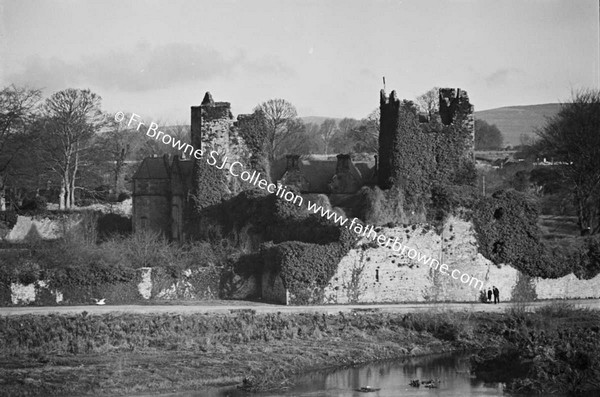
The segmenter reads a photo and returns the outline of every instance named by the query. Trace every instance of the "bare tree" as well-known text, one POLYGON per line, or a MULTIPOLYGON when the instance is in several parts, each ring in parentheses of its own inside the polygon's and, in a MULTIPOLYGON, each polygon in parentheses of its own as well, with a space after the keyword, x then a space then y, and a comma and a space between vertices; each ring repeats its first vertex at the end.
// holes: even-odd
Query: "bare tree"
POLYGON ((106 115, 107 122, 95 143, 97 155, 101 156, 101 161, 106 162, 110 162, 109 167, 112 181, 111 186, 113 193, 116 195, 125 190, 124 181, 128 160, 132 159, 141 148, 147 139, 142 133, 133 129, 126 129, 123 124, 115 121, 110 115, 106 115))
POLYGON ((350 135, 355 143, 354 144, 354 152, 373 152, 377 153, 379 149, 380 113, 380 109, 376 107, 366 118, 361 120, 359 125, 352 130, 350 135))
POLYGON ((574 93, 571 101, 562 105, 561 109, 555 116, 551 118, 543 129, 538 131, 540 151, 543 151, 561 163, 556 167, 572 188, 577 213, 582 234, 588 233, 593 234, 600 233, 600 91, 590 89, 574 93))
POLYGON ((353 140, 352 131, 360 126, 360 122, 358 120, 351 118, 343 118, 338 124, 339 131, 332 140, 332 150, 338 153, 349 153, 355 151, 354 138, 353 140))
POLYGON ((284 154, 284 143, 295 133, 301 130, 297 118, 297 112, 294 106, 289 102, 283 99, 271 99, 257 106, 254 111, 259 110, 263 112, 266 118, 267 127, 266 150, 268 155, 269 161, 273 161, 280 155, 284 154))
POLYGON ((307 125, 300 119, 289 120, 287 127, 289 131, 287 135, 278 146, 278 149, 275 156, 277 158, 285 154, 292 153, 300 155, 314 153, 317 149, 316 139, 318 130, 318 126, 316 129, 317 132, 308 130, 307 125))
POLYGON ((420 111, 425 112, 430 116, 437 112, 439 108, 439 87, 434 87, 425 93, 421 95, 416 98, 416 102, 418 106, 420 111))
MULTIPOLYGON (((171 136, 174 141, 179 141, 191 144, 191 134, 190 125, 180 121, 166 127, 165 128, 165 132, 171 136)), ((171 145, 165 145, 161 143, 165 148, 168 154, 182 156, 181 150, 171 145)))
POLYGON ((334 137, 339 131, 335 119, 326 119, 321 125, 319 129, 319 135, 323 143, 324 154, 328 155, 329 148, 332 141, 334 137))
POLYGON ((340 132, 343 136, 353 129, 358 126, 359 122, 358 120, 351 118, 344 118, 338 123, 338 127, 340 131, 340 132))
POLYGON ((11 166, 18 157, 23 154, 27 146, 32 142, 25 136, 29 133, 28 128, 34 117, 34 112, 41 97, 40 90, 34 89, 17 87, 12 85, 5 88, 0 91, 0 211, 6 210, 6 181, 11 171, 11 166))
POLYGON ((59 208, 68 209, 75 205, 75 183, 81 160, 89 151, 93 135, 101 126, 104 118, 100 109, 101 98, 89 90, 67 89, 56 93, 46 100, 42 108, 45 118, 43 128, 47 138, 41 148, 45 155, 49 168, 57 174, 60 178, 59 208))

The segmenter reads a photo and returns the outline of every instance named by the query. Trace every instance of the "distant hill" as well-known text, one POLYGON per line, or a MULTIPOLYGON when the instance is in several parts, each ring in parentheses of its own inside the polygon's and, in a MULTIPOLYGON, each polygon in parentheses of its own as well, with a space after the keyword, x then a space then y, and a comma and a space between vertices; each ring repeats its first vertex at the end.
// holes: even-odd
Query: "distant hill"
POLYGON ((494 124, 499 128, 503 135, 504 139, 504 146, 512 146, 519 145, 521 134, 526 134, 534 137, 536 129, 542 128, 545 124, 548 117, 554 116, 559 110, 561 105, 557 103, 549 103, 547 104, 504 107, 475 112, 475 117, 483 120, 490 124, 494 124))
MULTIPOLYGON (((547 118, 553 116, 559 111, 561 104, 557 103, 548 103, 548 104, 513 106, 504 107, 475 112, 475 117, 483 120, 490 124, 494 124, 499 128, 503 135, 504 139, 504 146, 515 146, 521 143, 521 134, 526 134, 535 137, 535 130, 541 128, 545 125, 547 118)), ((307 116, 305 117, 300 117, 306 124, 313 123, 319 125, 330 117, 314 116, 307 116)), ((333 118, 338 123, 342 118, 333 118)))

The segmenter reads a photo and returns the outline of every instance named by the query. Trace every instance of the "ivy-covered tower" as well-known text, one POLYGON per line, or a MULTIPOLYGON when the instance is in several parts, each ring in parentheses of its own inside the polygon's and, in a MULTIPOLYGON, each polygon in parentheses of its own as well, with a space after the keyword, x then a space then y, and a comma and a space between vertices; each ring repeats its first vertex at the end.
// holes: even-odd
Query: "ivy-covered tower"
MULTIPOLYGON (((191 138, 193 147, 203 149, 203 157, 199 159, 193 159, 193 167, 190 192, 185 211, 186 218, 198 221, 197 215, 203 210, 217 204, 230 193, 227 182, 225 172, 208 164, 207 159, 211 151, 215 150, 225 156, 229 150, 230 135, 234 121, 229 102, 215 102, 210 92, 206 92, 201 106, 191 106, 191 138)), ((185 224, 186 229, 193 225, 185 224)))
POLYGON ((398 128, 398 123, 400 115, 400 101, 396 95, 396 91, 392 91, 388 98, 384 90, 380 90, 380 122, 379 145, 379 160, 377 172, 378 186, 383 189, 389 189, 393 184, 393 170, 396 168, 394 152, 394 148, 398 145, 400 138, 400 132, 398 128))
POLYGON ((416 194, 423 195, 427 184, 469 184, 474 170, 473 158, 474 140, 474 129, 473 106, 470 102, 466 91, 459 89, 444 88, 439 90, 439 111, 430 119, 420 117, 416 107, 411 101, 401 101, 394 90, 388 97, 383 89, 380 93, 380 120, 378 182, 379 188, 388 189, 394 186, 402 187, 406 195, 416 194))
POLYGON ((240 179, 225 170, 235 162, 239 162, 243 166, 236 165, 238 173, 243 170, 258 170, 263 176, 268 178, 268 165, 265 161, 265 157, 263 148, 264 144, 265 119, 262 113, 254 113, 250 115, 239 115, 237 120, 234 119, 229 102, 215 102, 210 92, 206 93, 200 106, 191 106, 191 138, 193 146, 203 150, 203 158, 199 160, 194 159, 191 194, 194 202, 194 212, 198 212, 204 208, 220 203, 222 199, 250 188, 240 179), (211 163, 217 157, 217 164, 211 163), (210 154, 215 150, 219 155, 210 154), (226 166, 221 167, 224 161, 226 166), (206 163, 210 160, 211 164, 206 163))

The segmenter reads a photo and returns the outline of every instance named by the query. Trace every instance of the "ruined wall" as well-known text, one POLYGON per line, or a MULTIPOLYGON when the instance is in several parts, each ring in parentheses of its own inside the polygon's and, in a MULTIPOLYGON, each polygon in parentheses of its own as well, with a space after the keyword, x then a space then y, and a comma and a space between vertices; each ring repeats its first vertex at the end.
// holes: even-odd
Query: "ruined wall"
POLYGON ((215 102, 209 92, 207 92, 200 106, 191 106, 191 136, 193 145, 197 148, 203 149, 204 151, 213 149, 227 151, 229 148, 229 133, 234 121, 230 108, 230 103, 226 102, 215 102))
POLYGON ((440 110, 430 119, 422 119, 414 103, 399 99, 393 90, 388 98, 384 91, 380 91, 380 124, 378 186, 383 189, 388 189, 394 186, 401 188, 404 192, 411 210, 420 211, 426 204, 432 186, 445 185, 460 185, 469 184, 474 181, 473 142, 474 137, 473 108, 465 91, 458 89, 440 89, 440 110))
POLYGON ((397 145, 400 138, 398 127, 400 102, 394 90, 388 98, 384 90, 380 90, 380 116, 379 153, 378 176, 378 185, 383 189, 389 189, 393 184, 393 171, 397 168, 394 162, 394 149, 397 145))
POLYGON ((65 215, 59 218, 37 217, 18 215, 16 223, 5 236, 0 236, 0 240, 4 239, 11 242, 29 242, 39 240, 54 240, 62 237, 66 231, 70 231, 77 230, 81 222, 81 216, 76 215, 65 215))
POLYGON ((193 269, 187 269, 175 280, 161 269, 145 268, 139 268, 137 276, 132 282, 100 285, 96 286, 69 286, 50 288, 47 280, 37 280, 29 284, 13 283, 9 285, 0 284, 0 306, 27 305, 61 305, 94 304, 96 299, 105 299, 105 304, 129 304, 140 303, 150 300, 207 300, 218 299, 219 291, 220 269, 213 267, 200 267, 193 269))
POLYGON ((474 107, 470 102, 467 92, 460 89, 446 89, 440 89, 439 116, 442 124, 441 133, 436 134, 437 140, 435 150, 435 158, 437 163, 436 178, 443 182, 454 184, 468 184, 473 182, 475 177, 474 164, 474 107))
MULTIPOLYGON (((427 265, 387 248, 360 247, 351 250, 340 262, 337 271, 326 288, 323 303, 424 302, 443 301, 476 302, 479 297, 479 290, 432 269, 427 265)), ((432 228, 422 225, 381 229, 380 233, 390 237, 398 237, 399 241, 424 254, 430 255, 449 266, 449 271, 456 269, 465 274, 483 281, 486 289, 494 285, 500 290, 501 301, 508 300, 535 299, 590 298, 600 298, 600 275, 590 280, 578 280, 573 274, 557 279, 529 279, 512 267, 507 265, 497 266, 478 253, 474 232, 471 223, 452 217, 446 224, 441 234, 437 234, 432 228)))
POLYGON ((439 90, 439 113, 441 120, 444 125, 448 125, 455 124, 467 134, 471 134, 470 138, 465 139, 464 155, 472 157, 474 154, 474 107, 470 102, 467 92, 465 90, 457 89, 444 88, 439 90))
POLYGON ((238 115, 237 120, 234 124, 233 133, 231 137, 231 145, 233 145, 239 157, 243 157, 250 169, 255 170, 261 173, 264 179, 270 181, 268 156, 265 149, 267 139, 268 121, 263 111, 255 111, 253 114, 238 115))
POLYGON ((585 299, 586 298, 600 298, 600 274, 589 280, 581 280, 572 274, 556 279, 546 279, 536 278, 533 281, 538 299, 552 299, 575 298, 585 299))
MULTIPOLYGON (((217 151, 221 156, 220 161, 224 160, 228 166, 237 161, 243 163, 246 170, 252 168, 252 154, 242 136, 243 135, 233 116, 229 102, 215 102, 211 94, 207 92, 200 106, 192 106, 191 111, 191 130, 192 142, 195 147, 203 149, 205 158, 212 150, 217 151)), ((238 193, 244 189, 243 182, 229 173, 225 173, 229 193, 234 194, 238 193)), ((197 176, 199 171, 195 164, 193 181, 197 181, 197 176)), ((242 118, 242 125, 247 125, 250 120, 242 118)), ((195 189, 201 189, 201 186, 196 186, 195 189)), ((256 170, 262 166, 257 164, 256 170)))

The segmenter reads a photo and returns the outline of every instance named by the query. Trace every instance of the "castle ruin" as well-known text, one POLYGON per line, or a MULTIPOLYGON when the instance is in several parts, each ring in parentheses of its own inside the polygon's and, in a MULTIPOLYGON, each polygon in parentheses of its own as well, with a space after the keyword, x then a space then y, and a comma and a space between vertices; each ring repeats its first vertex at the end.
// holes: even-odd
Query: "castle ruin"
MULTIPOLYGON (((417 163, 411 156, 428 156, 438 162, 437 167, 456 167, 473 159, 473 108, 465 91, 445 88, 439 91, 440 104, 439 112, 430 119, 421 118, 416 111, 407 111, 406 101, 401 102, 394 91, 388 96, 383 89, 380 93, 380 120, 379 153, 370 161, 353 161, 350 154, 340 154, 333 160, 316 156, 303 158, 293 153, 268 165, 268 170, 260 163, 265 159, 257 142, 252 143, 252 135, 260 126, 256 121, 256 115, 240 115, 235 120, 229 102, 215 102, 210 93, 206 93, 200 106, 191 106, 191 140, 194 147, 203 149, 205 155, 213 150, 227 157, 227 162, 240 161, 246 168, 260 170, 264 175, 285 186, 294 187, 302 194, 325 194, 331 197, 355 194, 361 187, 377 185, 384 190, 396 185, 407 188, 406 179, 411 177, 404 165, 417 163), (457 149, 450 153, 436 153, 436 147, 430 146, 420 148, 421 152, 409 152, 407 138, 410 134, 422 137, 426 141, 434 141, 437 136, 453 138, 442 142, 438 146, 456 145, 457 149), (432 128, 437 134, 431 135, 432 128)), ((189 214, 192 194, 206 187, 197 182, 195 160, 177 157, 145 158, 133 178, 133 231, 148 229, 158 231, 176 241, 185 240, 184 232, 185 214, 189 214)), ((227 182, 224 194, 234 195, 246 188, 239 180, 227 173, 227 182)))

